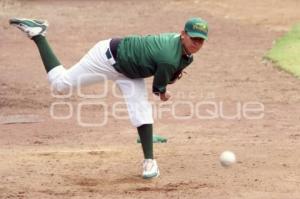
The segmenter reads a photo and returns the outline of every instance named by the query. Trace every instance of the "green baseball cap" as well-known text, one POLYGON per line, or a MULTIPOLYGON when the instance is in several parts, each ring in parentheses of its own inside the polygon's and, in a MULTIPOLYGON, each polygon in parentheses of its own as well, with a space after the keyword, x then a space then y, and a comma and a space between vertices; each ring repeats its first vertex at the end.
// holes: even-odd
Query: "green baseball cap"
POLYGON ((184 29, 190 37, 199 38, 203 38, 205 40, 209 39, 208 38, 208 23, 204 20, 200 18, 190 18, 186 23, 184 29))

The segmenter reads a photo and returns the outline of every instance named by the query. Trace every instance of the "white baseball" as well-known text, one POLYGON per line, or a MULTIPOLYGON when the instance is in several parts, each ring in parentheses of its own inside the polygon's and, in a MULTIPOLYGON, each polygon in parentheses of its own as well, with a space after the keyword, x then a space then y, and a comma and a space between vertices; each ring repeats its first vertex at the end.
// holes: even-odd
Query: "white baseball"
POLYGON ((220 156, 220 162, 223 167, 228 167, 235 163, 236 161, 236 157, 234 153, 230 151, 224 151, 220 156))

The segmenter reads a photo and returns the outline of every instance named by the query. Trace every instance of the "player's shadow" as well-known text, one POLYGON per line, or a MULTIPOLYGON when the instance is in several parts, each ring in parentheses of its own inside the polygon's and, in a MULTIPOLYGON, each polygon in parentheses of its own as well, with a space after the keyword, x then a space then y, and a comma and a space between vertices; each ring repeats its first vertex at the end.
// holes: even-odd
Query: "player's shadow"
POLYGON ((124 176, 126 177, 116 179, 112 181, 113 183, 118 184, 138 184, 136 183, 141 184, 146 184, 152 181, 153 180, 147 180, 142 178, 141 175, 133 175, 129 176, 124 176))

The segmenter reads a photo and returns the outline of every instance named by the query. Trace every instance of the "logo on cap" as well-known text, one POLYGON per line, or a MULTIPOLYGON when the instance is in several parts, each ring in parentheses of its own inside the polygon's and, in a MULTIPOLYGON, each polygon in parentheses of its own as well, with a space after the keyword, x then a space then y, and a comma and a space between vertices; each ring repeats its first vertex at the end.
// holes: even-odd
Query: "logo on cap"
POLYGON ((199 23, 195 23, 197 24, 194 24, 192 28, 194 29, 192 30, 194 30, 206 33, 208 32, 208 28, 207 24, 199 23))

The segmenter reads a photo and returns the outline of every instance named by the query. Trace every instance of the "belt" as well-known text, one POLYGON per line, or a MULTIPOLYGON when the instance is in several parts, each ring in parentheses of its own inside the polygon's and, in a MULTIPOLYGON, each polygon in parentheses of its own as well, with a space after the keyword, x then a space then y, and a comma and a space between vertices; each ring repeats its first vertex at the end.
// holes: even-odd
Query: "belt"
POLYGON ((116 61, 117 55, 117 49, 122 39, 117 38, 113 38, 113 40, 112 38, 109 44, 109 47, 106 52, 106 54, 105 52, 107 58, 113 66, 117 64, 116 62, 118 61, 116 61))
POLYGON ((116 60, 117 56, 117 50, 120 43, 122 39, 120 38, 112 38, 109 45, 110 47, 111 53, 114 59, 116 60))
POLYGON ((110 48, 108 48, 105 54, 107 58, 110 63, 110 64, 114 66, 116 63, 116 61, 112 55, 111 50, 110 52, 110 48))

